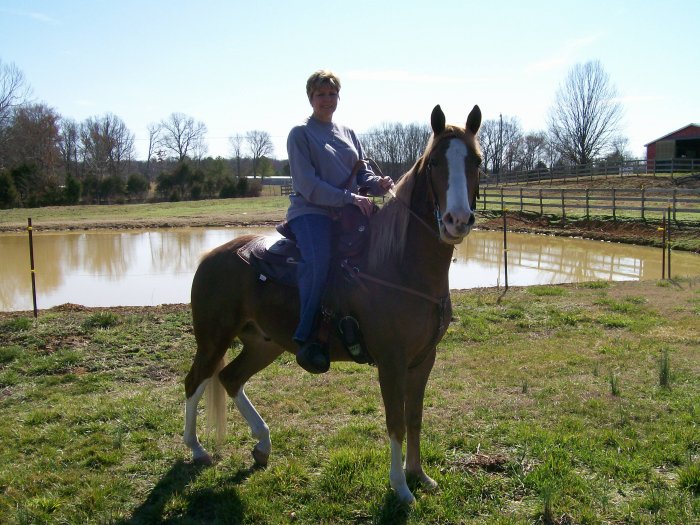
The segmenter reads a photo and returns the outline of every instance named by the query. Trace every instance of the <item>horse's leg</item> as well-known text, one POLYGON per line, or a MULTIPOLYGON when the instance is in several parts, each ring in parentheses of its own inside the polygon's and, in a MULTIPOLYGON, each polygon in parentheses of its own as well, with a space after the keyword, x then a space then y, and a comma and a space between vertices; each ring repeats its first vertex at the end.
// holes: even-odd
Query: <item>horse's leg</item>
POLYGON ((219 377, 226 391, 233 397, 237 408, 250 427, 251 433, 258 441, 251 453, 257 465, 267 465, 271 449, 271 444, 269 428, 244 392, 244 385, 249 378, 272 363, 277 357, 283 353, 284 349, 267 338, 261 332, 251 328, 243 332, 239 337, 243 343, 243 349, 235 359, 220 372, 219 377))
POLYGON ((407 429, 406 462, 405 469, 407 475, 417 477, 424 487, 428 489, 433 489, 437 487, 437 483, 425 473, 421 465, 420 436, 422 423, 424 395, 427 382, 435 360, 435 348, 423 361, 423 362, 408 371, 408 379, 405 405, 407 429))
POLYGON ((223 363, 223 357, 226 351, 226 346, 223 351, 210 354, 198 351, 191 368, 186 377, 185 382, 186 401, 185 412, 185 426, 183 436, 184 443, 192 450, 193 461, 205 464, 211 464, 211 457, 201 444, 196 434, 197 412, 197 406, 204 392, 212 377, 221 367, 223 363))
POLYGON ((380 385, 385 408, 386 422, 391 446, 390 484, 397 494, 398 498, 405 503, 412 503, 416 500, 407 485, 405 472, 403 466, 403 456, 402 449, 406 426, 404 405, 405 401, 406 371, 402 366, 387 362, 378 364, 380 385))
MULTIPOLYGON (((193 301, 193 325, 197 346, 197 350, 191 367, 185 379, 185 392, 186 396, 184 442, 192 451, 194 461, 208 464, 212 461, 210 456, 200 443, 196 433, 197 411, 198 404, 207 386, 213 389, 209 400, 219 408, 214 414, 217 420, 217 429, 219 436, 223 436, 225 431, 225 393, 217 379, 212 382, 212 377, 222 369, 224 364, 224 357, 239 328, 232 319, 226 324, 220 322, 216 314, 209 309, 207 304, 200 301, 193 301)), ((211 414, 212 406, 208 406, 211 414)))

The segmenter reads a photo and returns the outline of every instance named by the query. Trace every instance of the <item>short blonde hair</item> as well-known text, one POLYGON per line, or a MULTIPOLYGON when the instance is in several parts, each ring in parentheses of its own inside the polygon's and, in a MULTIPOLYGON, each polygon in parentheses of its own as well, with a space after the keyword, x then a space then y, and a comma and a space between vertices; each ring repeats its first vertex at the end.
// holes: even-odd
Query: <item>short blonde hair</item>
POLYGON ((311 101, 313 93, 318 89, 325 85, 328 85, 334 88, 339 92, 341 87, 340 79, 332 72, 328 70, 318 70, 309 77, 306 84, 306 90, 309 101, 311 101))

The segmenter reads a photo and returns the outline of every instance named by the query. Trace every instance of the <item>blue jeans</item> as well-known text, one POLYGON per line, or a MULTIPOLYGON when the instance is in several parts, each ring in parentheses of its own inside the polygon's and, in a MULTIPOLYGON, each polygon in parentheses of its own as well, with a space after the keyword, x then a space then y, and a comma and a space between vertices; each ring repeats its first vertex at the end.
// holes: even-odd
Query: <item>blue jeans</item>
POLYGON ((332 221, 330 217, 314 214, 306 214, 293 219, 288 223, 296 238, 296 242, 301 254, 301 260, 298 266, 298 280, 300 303, 300 321, 294 335, 294 340, 300 343, 306 342, 310 337, 314 328, 316 316, 320 308, 330 266, 331 250, 332 221))

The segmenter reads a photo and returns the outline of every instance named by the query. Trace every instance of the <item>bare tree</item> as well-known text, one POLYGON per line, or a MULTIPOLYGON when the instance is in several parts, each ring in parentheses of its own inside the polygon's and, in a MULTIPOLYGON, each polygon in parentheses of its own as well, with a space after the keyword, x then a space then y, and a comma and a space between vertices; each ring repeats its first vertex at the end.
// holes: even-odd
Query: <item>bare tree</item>
POLYGON ((193 118, 181 113, 173 113, 166 119, 161 122, 161 143, 164 148, 174 154, 178 161, 182 161, 187 157, 202 151, 204 141, 207 129, 203 122, 196 122, 193 118))
POLYGON ((547 138, 545 132, 532 132, 525 135, 522 140, 519 163, 521 169, 530 170, 547 165, 546 148, 547 138))
POLYGON ((585 164, 598 157, 611 146, 611 141, 617 136, 619 124, 622 116, 622 107, 617 98, 617 90, 611 83, 608 75, 604 70, 600 62, 596 60, 574 66, 557 92, 556 99, 549 116, 549 131, 555 145, 565 159, 577 164, 585 164))
POLYGON ((229 142, 231 146, 232 157, 236 160, 236 177, 240 179, 241 175, 241 163, 243 140, 245 139, 240 135, 237 135, 229 137, 229 142))
POLYGON ((264 131, 254 130, 246 133, 246 137, 245 138, 252 156, 253 164, 253 177, 256 179, 259 161, 263 157, 272 155, 274 150, 270 134, 264 131))
POLYGON ((13 110, 26 102, 30 95, 31 90, 25 79, 23 72, 13 63, 4 64, 0 58, 0 129, 9 126, 13 110))
POLYGON ((148 148, 146 166, 146 173, 147 177, 150 177, 150 167, 152 159, 156 153, 156 149, 159 147, 160 141, 161 124, 157 123, 150 123, 147 127, 149 137, 148 140, 148 148))
POLYGON ((362 140, 366 155, 378 162, 385 174, 391 177, 395 180, 408 170, 423 152, 430 136, 430 129, 427 125, 413 124, 406 125, 399 123, 384 123, 379 126, 372 128, 362 136, 362 140))
POLYGON ((10 126, 6 130, 6 140, 3 147, 8 167, 14 171, 15 185, 25 203, 44 194, 51 188, 58 188, 59 182, 57 176, 61 161, 59 146, 60 139, 58 127, 59 115, 51 108, 42 104, 26 104, 20 107, 15 108, 10 126))
POLYGON ((70 174, 75 177, 78 177, 79 159, 79 138, 80 127, 76 121, 68 118, 62 118, 59 124, 59 133, 60 137, 59 146, 64 167, 66 174, 70 174))
POLYGON ((498 154, 499 142, 499 120, 484 120, 479 130, 479 140, 483 157, 483 168, 488 172, 493 173, 496 171, 498 164, 496 160, 498 154))
POLYGON ((8 136, 7 132, 12 123, 14 111, 27 101, 31 91, 21 70, 12 63, 4 63, 0 59, 0 169, 9 162, 8 155, 8 146, 7 144, 8 136))
POLYGON ((107 176, 115 176, 125 179, 128 166, 134 154, 134 136, 118 116, 111 114, 107 114, 102 117, 94 117, 86 119, 81 125, 80 136, 82 158, 88 173, 95 176, 100 183, 107 176))

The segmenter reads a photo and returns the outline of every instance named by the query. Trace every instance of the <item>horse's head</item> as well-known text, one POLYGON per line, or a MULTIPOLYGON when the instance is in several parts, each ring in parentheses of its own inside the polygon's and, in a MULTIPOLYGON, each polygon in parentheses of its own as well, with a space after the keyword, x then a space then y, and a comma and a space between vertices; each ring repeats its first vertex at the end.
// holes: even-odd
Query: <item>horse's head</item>
POLYGON ((482 118, 480 109, 476 104, 468 116, 465 128, 450 125, 446 125, 445 115, 438 104, 432 111, 431 120, 433 135, 424 157, 425 169, 435 201, 440 237, 443 242, 450 244, 458 244, 469 234, 475 222, 475 212, 479 183, 479 169, 482 159, 477 137, 482 118))

